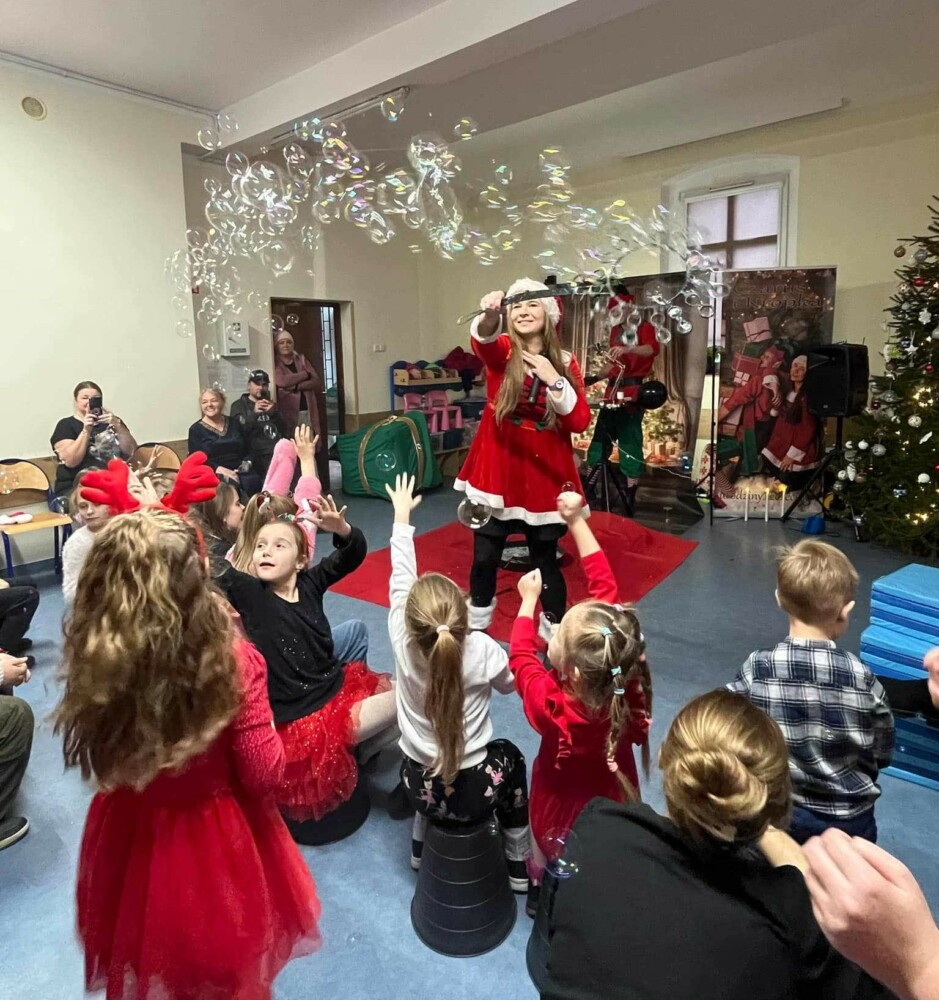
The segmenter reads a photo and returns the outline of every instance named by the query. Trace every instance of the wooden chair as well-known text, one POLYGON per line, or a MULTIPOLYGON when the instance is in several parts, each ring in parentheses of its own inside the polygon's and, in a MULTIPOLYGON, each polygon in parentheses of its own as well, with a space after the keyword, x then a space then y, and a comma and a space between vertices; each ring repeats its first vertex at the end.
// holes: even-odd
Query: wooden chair
MULTIPOLYGON (((39 466, 32 462, 20 459, 5 459, 0 462, 0 489, 6 501, 24 506, 43 502, 50 508, 53 495, 48 476, 39 466)), ((0 524, 0 533, 3 539, 8 579, 15 579, 11 537, 28 534, 36 531, 52 529, 54 534, 54 555, 56 572, 61 573, 61 547, 71 534, 72 522, 70 516, 50 511, 33 513, 30 521, 23 524, 0 524)), ((5 508, 9 510, 16 509, 4 503, 5 508)))
POLYGON ((167 445, 156 442, 150 442, 137 447, 129 463, 133 469, 140 472, 146 469, 164 471, 175 471, 180 468, 181 462, 175 451, 167 445))

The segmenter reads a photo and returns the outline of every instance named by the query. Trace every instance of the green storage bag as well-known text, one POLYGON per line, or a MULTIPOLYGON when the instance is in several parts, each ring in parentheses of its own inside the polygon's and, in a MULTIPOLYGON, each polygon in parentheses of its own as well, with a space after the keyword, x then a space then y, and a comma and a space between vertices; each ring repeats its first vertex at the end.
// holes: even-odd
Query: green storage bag
POLYGON ((397 474, 404 473, 415 476, 415 490, 422 490, 441 485, 442 477, 431 443, 424 414, 417 411, 406 415, 396 415, 352 433, 338 436, 337 444, 342 472, 342 488, 344 493, 356 496, 373 496, 388 500, 385 484, 393 485, 397 474))

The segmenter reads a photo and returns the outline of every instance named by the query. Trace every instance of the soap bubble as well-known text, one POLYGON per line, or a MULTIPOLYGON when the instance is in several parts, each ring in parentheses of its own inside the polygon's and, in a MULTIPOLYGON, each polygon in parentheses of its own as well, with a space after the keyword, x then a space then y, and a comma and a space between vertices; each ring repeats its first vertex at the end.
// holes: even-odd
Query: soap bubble
POLYGON ((276 314, 271 316, 270 325, 273 333, 277 333, 284 330, 284 322, 282 317, 276 314))
POLYGON ((299 316, 295 313, 289 313, 286 317, 286 325, 293 326, 299 324, 299 316))
POLYGON ((571 163, 565 152, 559 146, 550 146, 544 148, 539 155, 539 161, 542 172, 548 175, 563 175, 570 171, 571 167, 571 163))
POLYGON ((677 322, 677 329, 679 333, 686 335, 691 333, 693 328, 692 322, 687 319, 683 318, 677 322))
POLYGON ((683 311, 681 307, 682 306, 674 305, 669 307, 667 311, 668 316, 673 319, 680 319, 683 315, 683 311))
POLYGON ((513 178, 513 169, 509 166, 504 164, 496 166, 493 172, 496 184, 503 186, 508 186, 511 182, 513 178))
POLYGON ((390 122, 397 122, 404 110, 403 104, 392 96, 387 96, 382 101, 380 107, 383 117, 390 122))
POLYGON ((492 516, 492 508, 485 501, 477 500, 466 497, 459 504, 457 510, 457 518, 461 524, 472 529, 479 529, 488 523, 492 516))
POLYGON ((698 307, 698 312, 701 317, 707 319, 714 318, 716 311, 714 307, 708 304, 703 304, 698 307))
POLYGON ((376 454, 376 466, 381 472, 390 473, 394 471, 397 465, 397 460, 395 455, 391 452, 383 451, 376 454))
POLYGON ((197 134, 197 140, 200 146, 207 150, 214 150, 219 148, 221 144, 219 137, 218 128, 214 124, 201 128, 197 134))
POLYGON ((187 339, 194 336, 194 325, 192 320, 183 318, 176 323, 176 333, 180 338, 187 339))
POLYGON ((206 361, 213 362, 218 361, 219 357, 217 352, 214 346, 208 343, 202 346, 202 354, 206 361))
POLYGON ((547 862, 546 869, 558 879, 567 879, 579 872, 579 864, 577 858, 577 851, 578 845, 577 836, 572 830, 561 830, 553 829, 546 834, 542 845, 547 862))
POLYGON ((468 140, 478 133, 479 127, 474 119, 467 117, 462 117, 453 127, 453 133, 456 138, 460 140, 468 140))
POLYGON ((660 344, 665 345, 669 344, 672 339, 672 331, 666 326, 658 326, 656 329, 656 339, 660 344))

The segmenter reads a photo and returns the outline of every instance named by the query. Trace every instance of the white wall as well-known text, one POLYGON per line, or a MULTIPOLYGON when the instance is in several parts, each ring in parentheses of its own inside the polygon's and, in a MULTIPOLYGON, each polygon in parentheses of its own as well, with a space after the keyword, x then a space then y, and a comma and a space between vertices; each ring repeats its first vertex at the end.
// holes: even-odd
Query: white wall
POLYGON ((180 438, 186 427, 181 404, 197 390, 194 343, 176 338, 169 289, 163 278, 163 259, 185 240, 180 142, 191 141, 199 121, 190 116, 103 90, 4 65, 0 69, 0 136, 4 137, 0 166, 0 318, 4 409, 18 418, 6 420, 1 451, 6 455, 33 457, 52 454, 49 438, 57 419, 72 413, 72 389, 79 380, 91 379, 102 385, 107 405, 127 422, 139 441, 180 438), (34 122, 19 107, 25 95, 40 97, 48 107, 47 120, 34 122))

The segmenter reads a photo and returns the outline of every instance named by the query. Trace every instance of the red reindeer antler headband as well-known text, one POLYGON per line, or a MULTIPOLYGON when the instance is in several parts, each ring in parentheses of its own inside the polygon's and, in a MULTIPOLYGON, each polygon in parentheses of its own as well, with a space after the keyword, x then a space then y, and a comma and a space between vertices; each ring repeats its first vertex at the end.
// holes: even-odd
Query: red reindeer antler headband
MULTIPOLYGON (((192 504, 206 501, 214 498, 219 482, 218 477, 205 463, 207 456, 202 452, 194 452, 181 463, 173 488, 159 503, 164 508, 185 515, 192 504)), ((137 511, 141 506, 140 501, 131 495, 128 488, 130 470, 126 463, 114 458, 105 470, 94 470, 87 473, 82 481, 80 493, 83 499, 96 504, 107 504, 112 515, 137 511)))

